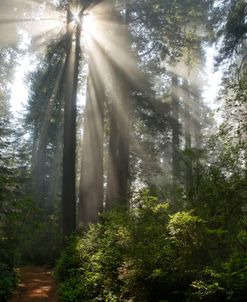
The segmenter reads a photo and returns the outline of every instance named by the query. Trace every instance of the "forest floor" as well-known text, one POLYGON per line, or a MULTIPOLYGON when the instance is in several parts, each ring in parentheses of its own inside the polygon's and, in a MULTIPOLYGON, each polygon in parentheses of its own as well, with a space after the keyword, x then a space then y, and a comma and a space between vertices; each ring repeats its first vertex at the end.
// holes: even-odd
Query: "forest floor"
POLYGON ((26 266, 19 269, 20 273, 20 282, 17 289, 10 302, 26 302, 30 301, 43 302, 57 302, 56 291, 56 285, 54 279, 52 275, 52 271, 44 267, 30 266, 26 266))

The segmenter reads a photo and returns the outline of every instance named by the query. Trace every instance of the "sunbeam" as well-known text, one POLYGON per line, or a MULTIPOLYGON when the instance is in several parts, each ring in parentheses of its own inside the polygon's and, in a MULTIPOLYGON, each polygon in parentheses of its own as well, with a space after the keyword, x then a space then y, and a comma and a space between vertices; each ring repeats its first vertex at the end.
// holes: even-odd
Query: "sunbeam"
POLYGON ((244 301, 246 296, 247 272, 247 235, 246 231, 247 181, 247 0, 198 0, 194 1, 136 0, 0 0, 0 269, 0 301, 72 301, 244 301), (219 125, 212 105, 219 108, 223 120, 219 125), (52 266, 55 272, 53 281, 51 272, 35 265, 52 266))
POLYGON ((44 34, 48 31, 56 29, 58 33, 65 24, 65 14, 58 11, 55 7, 46 5, 42 2, 32 0, 28 1, 21 0, 19 1, 11 1, 2 0, 0 6, 0 33, 1 37, 0 44, 1 47, 5 47, 15 45, 19 42, 18 28, 22 27, 21 28, 26 31, 32 36, 36 36, 44 34))

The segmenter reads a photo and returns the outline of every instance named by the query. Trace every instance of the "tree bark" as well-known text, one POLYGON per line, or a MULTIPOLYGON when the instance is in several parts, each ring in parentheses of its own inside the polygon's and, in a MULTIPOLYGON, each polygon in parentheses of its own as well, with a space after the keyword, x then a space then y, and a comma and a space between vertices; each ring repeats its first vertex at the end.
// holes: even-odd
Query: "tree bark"
MULTIPOLYGON (((190 150, 192 146, 191 139, 191 130, 192 126, 191 125, 191 96, 189 84, 187 78, 184 82, 184 96, 185 94, 184 101, 184 118, 185 138, 185 150, 189 151, 190 150)), ((192 184, 192 160, 190 154, 187 154, 186 158, 185 159, 185 184, 187 192, 188 192, 190 187, 192 184)))
MULTIPOLYGON (((112 80, 112 86, 110 120, 109 148, 108 155, 107 181, 106 200, 106 210, 110 210, 115 206, 121 204, 126 205, 128 192, 129 170, 130 138, 130 132, 129 128, 130 118, 130 88, 133 83, 130 83, 130 78, 126 71, 126 62, 121 60, 121 58, 117 59, 119 54, 113 52, 111 55, 113 59, 109 62, 112 80)), ((131 71, 136 72, 130 46, 131 45, 130 36, 127 27, 128 10, 126 5, 126 13, 125 20, 115 11, 114 19, 117 25, 114 34, 118 39, 119 44, 131 63, 130 68, 131 71)))
POLYGON ((178 80, 177 76, 173 74, 172 77, 172 105, 171 103, 172 111, 173 122, 172 133, 172 164, 173 182, 174 184, 178 184, 180 179, 180 139, 179 118, 179 106, 178 85, 178 80))
POLYGON ((129 95, 130 91, 128 82, 122 70, 113 63, 112 69, 113 87, 114 91, 113 95, 114 97, 111 102, 110 123, 109 145, 108 158, 107 180, 106 203, 106 210, 112 209, 115 205, 126 204, 128 188, 129 170, 129 154, 130 144, 129 121, 129 95))
POLYGON ((62 221, 63 227, 63 238, 65 239, 75 230, 76 224, 76 202, 75 179, 75 162, 76 140, 76 101, 78 76, 80 49, 80 35, 81 29, 79 24, 75 25, 72 19, 70 7, 71 3, 70 1, 68 9, 68 23, 67 27, 68 45, 65 67, 64 100, 65 98, 64 111, 64 136, 63 159, 63 167, 62 210, 63 217, 62 221))
POLYGON ((91 46, 91 50, 89 56, 89 71, 86 106, 85 112, 84 129, 83 144, 80 185, 79 194, 79 203, 78 220, 85 225, 97 222, 99 217, 99 213, 103 211, 103 201, 104 197, 103 184, 103 154, 104 132, 104 114, 105 90, 104 81, 102 77, 102 66, 104 66, 104 51, 92 37, 91 46), (100 61, 101 70, 98 70, 100 61))

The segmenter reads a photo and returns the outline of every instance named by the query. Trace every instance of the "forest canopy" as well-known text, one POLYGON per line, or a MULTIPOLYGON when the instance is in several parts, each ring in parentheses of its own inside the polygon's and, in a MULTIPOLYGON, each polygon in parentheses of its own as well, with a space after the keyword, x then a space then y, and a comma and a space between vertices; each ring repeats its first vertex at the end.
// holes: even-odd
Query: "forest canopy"
POLYGON ((1 0, 0 7, 0 301, 8 301, 18 282, 17 268, 27 264, 53 266, 58 286, 58 301, 131 301, 135 302, 190 301, 246 301, 247 265, 247 77, 246 63, 247 5, 246 0, 145 0, 141 1, 133 0, 1 0), (216 95, 210 80, 216 73, 220 79, 216 95))

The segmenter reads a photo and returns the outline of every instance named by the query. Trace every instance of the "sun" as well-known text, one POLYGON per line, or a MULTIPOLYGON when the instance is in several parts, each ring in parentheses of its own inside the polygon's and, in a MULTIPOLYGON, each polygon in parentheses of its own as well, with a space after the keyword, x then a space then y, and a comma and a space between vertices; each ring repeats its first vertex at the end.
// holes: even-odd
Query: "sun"
POLYGON ((76 5, 78 6, 71 6, 70 8, 71 18, 71 22, 75 23, 76 24, 81 24, 81 15, 82 11, 80 10, 82 10, 80 6, 76 5))
POLYGON ((82 24, 83 31, 87 32, 85 33, 93 34, 95 32, 96 28, 96 21, 92 13, 86 13, 85 15, 84 13, 82 24))

